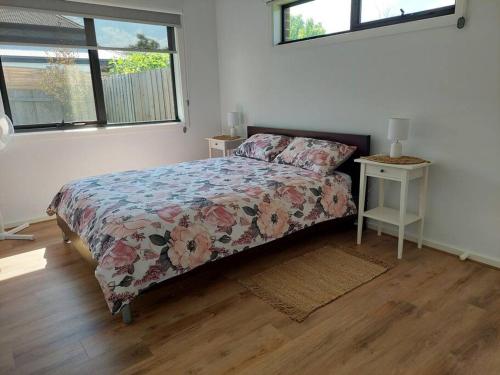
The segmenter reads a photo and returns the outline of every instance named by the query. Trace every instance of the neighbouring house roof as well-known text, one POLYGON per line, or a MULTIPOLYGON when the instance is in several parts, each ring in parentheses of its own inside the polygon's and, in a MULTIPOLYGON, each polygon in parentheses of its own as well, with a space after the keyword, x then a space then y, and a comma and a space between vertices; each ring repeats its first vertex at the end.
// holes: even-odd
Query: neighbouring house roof
POLYGON ((72 20, 71 19, 61 15, 49 13, 28 11, 19 9, 4 8, 0 8, 0 23, 24 24, 57 27, 76 29, 83 29, 83 26, 72 20))

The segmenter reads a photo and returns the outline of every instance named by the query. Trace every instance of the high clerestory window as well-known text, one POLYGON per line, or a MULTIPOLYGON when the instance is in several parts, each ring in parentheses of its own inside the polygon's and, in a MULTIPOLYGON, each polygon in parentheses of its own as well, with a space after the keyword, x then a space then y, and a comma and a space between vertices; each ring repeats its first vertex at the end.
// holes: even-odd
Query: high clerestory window
POLYGON ((344 33, 380 27, 453 14, 455 13, 455 0, 327 0, 299 0, 281 5, 281 43, 286 43, 344 33))

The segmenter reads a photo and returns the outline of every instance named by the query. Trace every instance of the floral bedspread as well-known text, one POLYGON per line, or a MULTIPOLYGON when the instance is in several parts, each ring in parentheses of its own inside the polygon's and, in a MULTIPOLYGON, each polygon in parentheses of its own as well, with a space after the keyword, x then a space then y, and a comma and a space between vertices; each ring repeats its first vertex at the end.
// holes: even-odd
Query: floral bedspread
POLYGON ((82 179, 66 184, 54 198, 47 211, 51 215, 57 213, 88 246, 98 263, 95 273, 112 313, 117 313, 143 290, 159 282, 189 271, 201 265, 282 237, 316 223, 356 213, 356 208, 351 196, 349 176, 336 174, 327 177, 296 167, 234 156, 183 163, 152 169, 123 172, 82 179))

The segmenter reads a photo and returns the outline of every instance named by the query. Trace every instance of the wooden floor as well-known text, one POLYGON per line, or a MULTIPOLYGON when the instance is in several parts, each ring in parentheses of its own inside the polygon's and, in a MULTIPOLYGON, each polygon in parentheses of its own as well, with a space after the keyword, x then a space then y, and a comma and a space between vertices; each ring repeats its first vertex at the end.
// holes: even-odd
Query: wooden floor
POLYGON ((377 237, 372 231, 366 231, 360 251, 398 265, 387 273, 315 312, 304 323, 296 323, 250 293, 236 281, 239 276, 251 274, 328 243, 355 247, 355 230, 302 239, 291 246, 272 246, 256 254, 244 255, 202 270, 176 283, 160 288, 140 297, 134 307, 136 321, 128 327, 109 313, 98 285, 88 265, 62 241, 55 222, 47 222, 29 228, 38 236, 35 242, 0 242, 0 373, 107 374, 125 373, 212 374, 236 373, 255 374, 500 374, 500 271, 471 262, 460 262, 457 258, 429 249, 418 250, 411 242, 406 244, 404 261, 395 262, 396 240, 388 236, 377 237))

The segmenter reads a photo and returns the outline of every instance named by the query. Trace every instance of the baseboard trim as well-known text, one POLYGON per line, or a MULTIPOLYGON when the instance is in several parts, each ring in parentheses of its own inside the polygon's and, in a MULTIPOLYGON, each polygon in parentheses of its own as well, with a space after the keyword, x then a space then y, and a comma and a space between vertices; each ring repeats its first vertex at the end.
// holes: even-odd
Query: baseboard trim
MULTIPOLYGON (((490 266, 500 269, 500 259, 479 254, 477 252, 467 249, 459 248, 452 245, 424 238, 422 245, 457 256, 463 261, 468 259, 490 266)), ((57 219, 55 215, 53 216, 44 216, 24 221, 5 224, 6 229, 13 228, 27 222, 30 224, 34 224, 57 219)), ((382 226, 382 233, 397 237, 397 228, 389 228, 386 226, 382 226)), ((405 240, 412 242, 417 243, 417 239, 416 235, 405 233, 405 240)), ((368 229, 377 230, 377 224, 368 220, 367 225, 368 229)))
POLYGON ((30 219, 22 221, 7 223, 5 224, 5 228, 8 229, 14 228, 25 223, 31 224, 35 224, 52 220, 56 220, 56 216, 49 216, 45 215, 47 216, 43 216, 36 218, 30 219))
MULTIPOLYGON (((425 246, 457 256, 463 261, 468 259, 493 267, 500 269, 500 258, 491 257, 479 254, 477 252, 467 249, 459 248, 455 246, 437 241, 426 239, 424 237, 423 244, 425 246)), ((398 236, 397 227, 389 228, 383 225, 382 229, 382 233, 397 237, 398 236)), ((405 240, 412 242, 417 243, 417 239, 416 235, 405 233, 405 240)), ((368 229, 377 230, 377 223, 368 221, 367 225, 368 229)))

